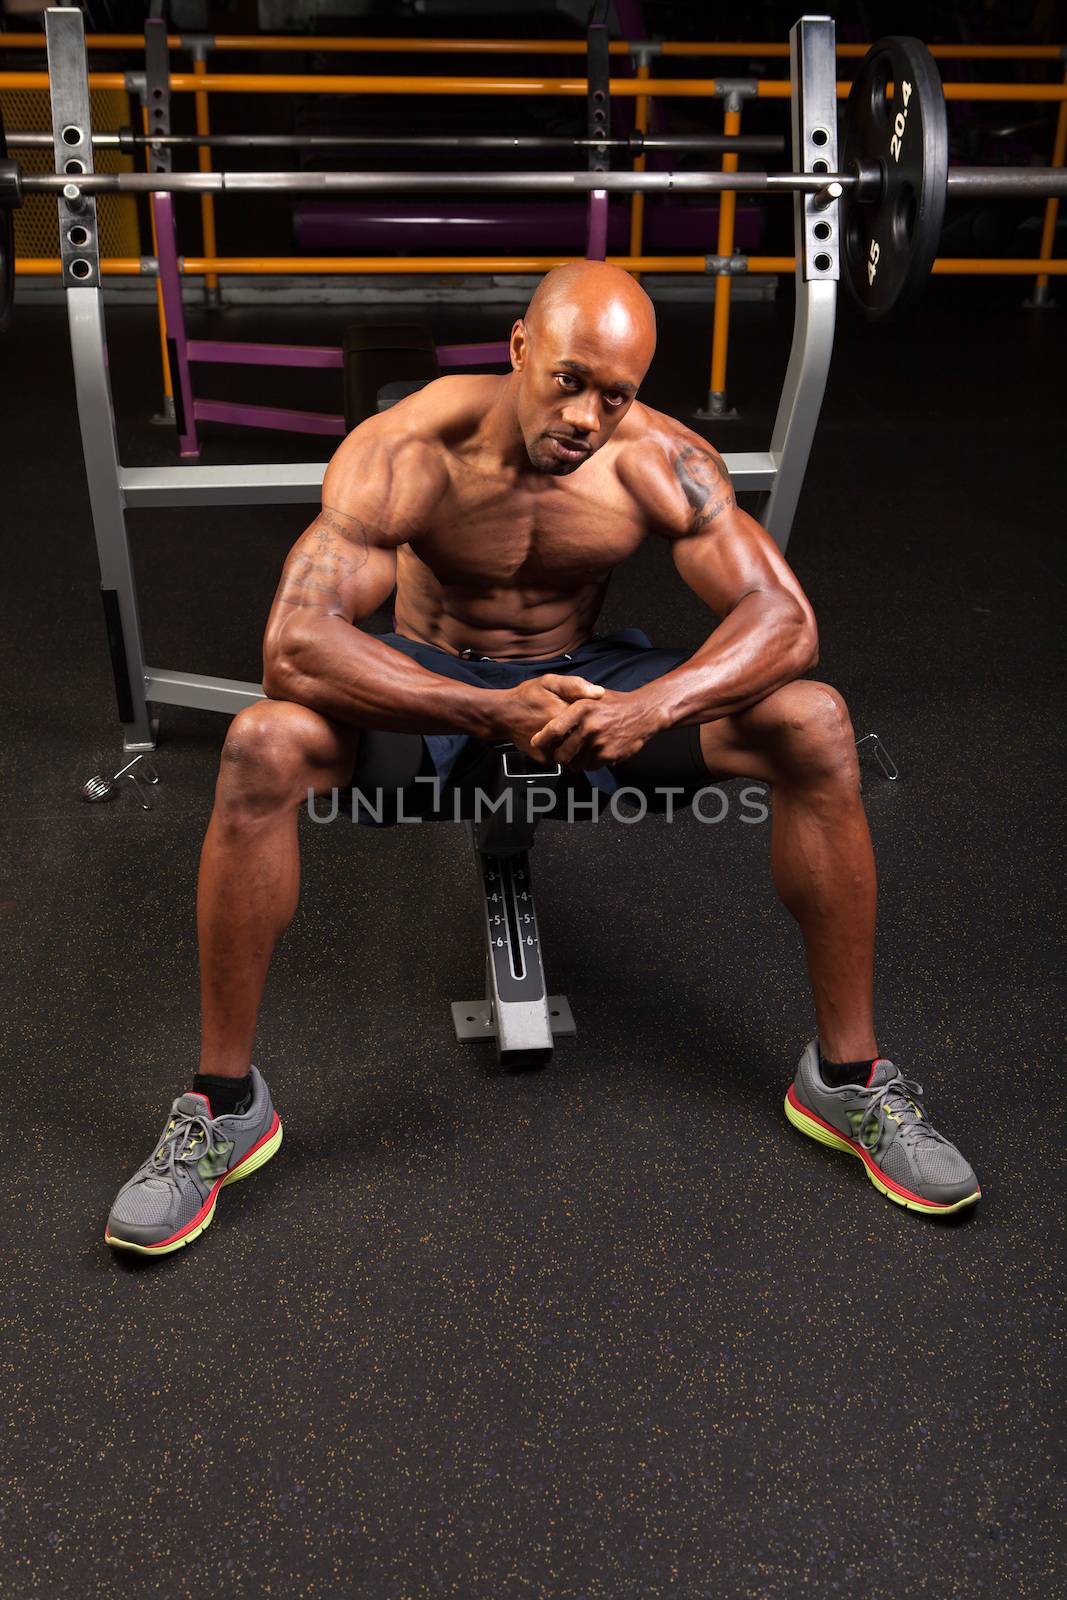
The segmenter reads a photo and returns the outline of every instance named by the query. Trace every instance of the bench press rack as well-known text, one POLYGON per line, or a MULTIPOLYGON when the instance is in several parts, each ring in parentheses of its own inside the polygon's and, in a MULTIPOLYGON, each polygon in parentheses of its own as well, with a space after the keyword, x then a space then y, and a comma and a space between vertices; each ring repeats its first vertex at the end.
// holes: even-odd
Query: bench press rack
MULTIPOLYGON (((146 664, 126 516, 127 509, 319 502, 324 463, 127 467, 121 462, 109 378, 95 195, 72 184, 57 193, 59 232, 78 414, 101 578, 102 595, 124 750, 131 753, 153 751, 159 730, 151 706, 178 705, 232 715, 265 696, 261 685, 146 664)), ((770 444, 765 452, 727 453, 724 458, 737 490, 761 492, 759 518, 783 551, 786 547, 819 415, 832 353, 839 271, 838 203, 824 193, 793 193, 796 241, 796 304, 792 345, 770 444)), ((486 1001, 452 1008, 458 1035, 464 1038, 495 1037, 501 1060, 547 1060, 554 1033, 574 1029, 563 997, 546 995, 525 844, 498 828, 469 829, 484 893, 488 980, 486 1001), (506 943, 495 920, 505 916, 506 943)), ((835 25, 829 17, 807 17, 790 30, 793 164, 803 173, 833 172, 837 166, 835 25)), ((45 14, 56 172, 92 174, 93 147, 83 15, 73 8, 51 8, 45 14)), ((172 224, 171 195, 156 192, 157 224, 172 224)), ((502 190, 512 174, 494 174, 502 190)), ((501 782, 514 776, 502 766, 501 782)))

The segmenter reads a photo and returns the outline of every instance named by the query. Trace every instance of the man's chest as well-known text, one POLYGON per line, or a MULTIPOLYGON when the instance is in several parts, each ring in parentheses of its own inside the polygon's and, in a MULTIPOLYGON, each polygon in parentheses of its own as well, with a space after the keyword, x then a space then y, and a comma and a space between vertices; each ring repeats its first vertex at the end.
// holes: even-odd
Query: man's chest
POLYGON ((532 585, 557 583, 569 586, 595 581, 634 552, 647 534, 643 517, 633 501, 613 479, 592 477, 580 485, 577 473, 564 480, 547 479, 533 489, 496 486, 477 479, 460 480, 438 506, 424 535, 411 542, 411 549, 442 584, 532 585))

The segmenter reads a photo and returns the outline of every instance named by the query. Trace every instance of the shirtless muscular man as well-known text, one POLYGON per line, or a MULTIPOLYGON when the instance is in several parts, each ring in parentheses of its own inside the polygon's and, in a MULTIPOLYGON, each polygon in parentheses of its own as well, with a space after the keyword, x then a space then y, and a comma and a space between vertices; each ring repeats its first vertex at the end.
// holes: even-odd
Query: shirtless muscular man
POLYGON ((176 1101, 154 1151, 117 1195, 104 1235, 110 1245, 157 1256, 189 1244, 211 1221, 220 1187, 252 1172, 279 1148, 282 1128, 252 1054, 257 1014, 272 951, 296 909, 299 872, 297 815, 308 794, 367 787, 368 765, 401 791, 428 775, 447 785, 502 742, 610 793, 619 783, 696 785, 738 776, 765 782, 772 792, 771 867, 776 891, 801 928, 818 1025, 786 1097, 789 1121, 820 1142, 859 1158, 879 1191, 913 1210, 940 1216, 976 1202, 981 1191, 968 1161, 925 1117, 920 1086, 879 1053, 871 1012, 876 876, 848 710, 837 690, 804 676, 817 662, 816 620, 796 578, 768 534, 736 504, 725 463, 700 437, 635 398, 655 350, 653 304, 628 273, 604 263, 581 262, 550 271, 512 332, 509 375, 444 377, 352 430, 327 467, 321 511, 288 556, 264 635, 264 700, 239 712, 226 735, 198 884, 203 1038, 198 1076, 176 1101), (719 620, 695 653, 657 649, 635 628, 604 636, 595 632, 611 571, 650 537, 667 540, 677 572, 719 620), (359 626, 396 590, 393 633, 372 636, 359 626))

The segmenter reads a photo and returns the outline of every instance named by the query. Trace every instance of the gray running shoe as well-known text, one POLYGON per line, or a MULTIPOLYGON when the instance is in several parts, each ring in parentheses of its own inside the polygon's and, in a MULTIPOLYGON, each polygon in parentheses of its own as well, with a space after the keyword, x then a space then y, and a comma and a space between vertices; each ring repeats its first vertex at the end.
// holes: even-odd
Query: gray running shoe
POLYGON ((831 1087, 821 1078, 817 1040, 806 1046, 785 1101, 786 1116, 794 1127, 826 1146, 860 1157, 871 1181, 880 1192, 902 1206, 929 1214, 946 1215, 978 1201, 981 1193, 975 1174, 958 1149, 932 1127, 921 1107, 923 1091, 919 1084, 904 1077, 889 1059, 875 1061, 868 1084, 831 1087))
POLYGON ((276 1153, 282 1141, 282 1127, 263 1077, 252 1066, 253 1101, 245 1113, 212 1118, 209 1100, 200 1093, 187 1092, 174 1101, 170 1116, 154 1152, 120 1190, 109 1215, 104 1239, 111 1246, 153 1256, 170 1253, 192 1242, 211 1224, 220 1188, 253 1173, 276 1153))

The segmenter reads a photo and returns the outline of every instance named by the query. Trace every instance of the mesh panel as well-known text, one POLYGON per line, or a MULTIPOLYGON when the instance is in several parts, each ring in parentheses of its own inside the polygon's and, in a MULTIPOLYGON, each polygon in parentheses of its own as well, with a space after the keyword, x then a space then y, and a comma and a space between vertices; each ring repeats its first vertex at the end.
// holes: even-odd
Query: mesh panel
MULTIPOLYGON (((26 195, 22 205, 14 211, 15 243, 17 258, 56 258, 59 254, 57 207, 54 195, 26 195)), ((102 256, 138 257, 142 254, 135 197, 128 195, 102 195, 97 197, 100 248, 102 256)), ((0 94, 4 123, 8 130, 38 131, 51 129, 50 99, 47 90, 3 90, 0 94)), ((90 90, 92 127, 109 131, 131 123, 129 98, 123 90, 90 90)), ((55 170, 54 153, 47 149, 12 151, 27 173, 49 173, 55 170)), ((95 149, 94 166, 100 172, 132 172, 133 158, 114 149, 95 149)))
POLYGON ((894 1141, 885 1155, 876 1157, 883 1171, 896 1182, 913 1189, 917 1178, 924 1184, 952 1184, 970 1179, 970 1169, 963 1156, 952 1146, 931 1140, 923 1140, 912 1145, 910 1160, 900 1139, 894 1141))
POLYGON ((910 1188, 914 1183, 914 1175, 904 1150, 897 1139, 884 1154, 876 1155, 875 1159, 881 1168, 893 1181, 910 1188))
POLYGON ((117 1221, 137 1226, 151 1227, 165 1225, 177 1230, 186 1225, 203 1205, 203 1197, 190 1181, 183 1186, 176 1209, 174 1205, 176 1191, 173 1184, 153 1181, 137 1183, 117 1200, 113 1214, 117 1221))
POLYGON ((953 1146, 924 1140, 915 1150, 916 1164, 925 1181, 936 1184, 949 1184, 970 1178, 970 1168, 964 1157, 953 1146))

